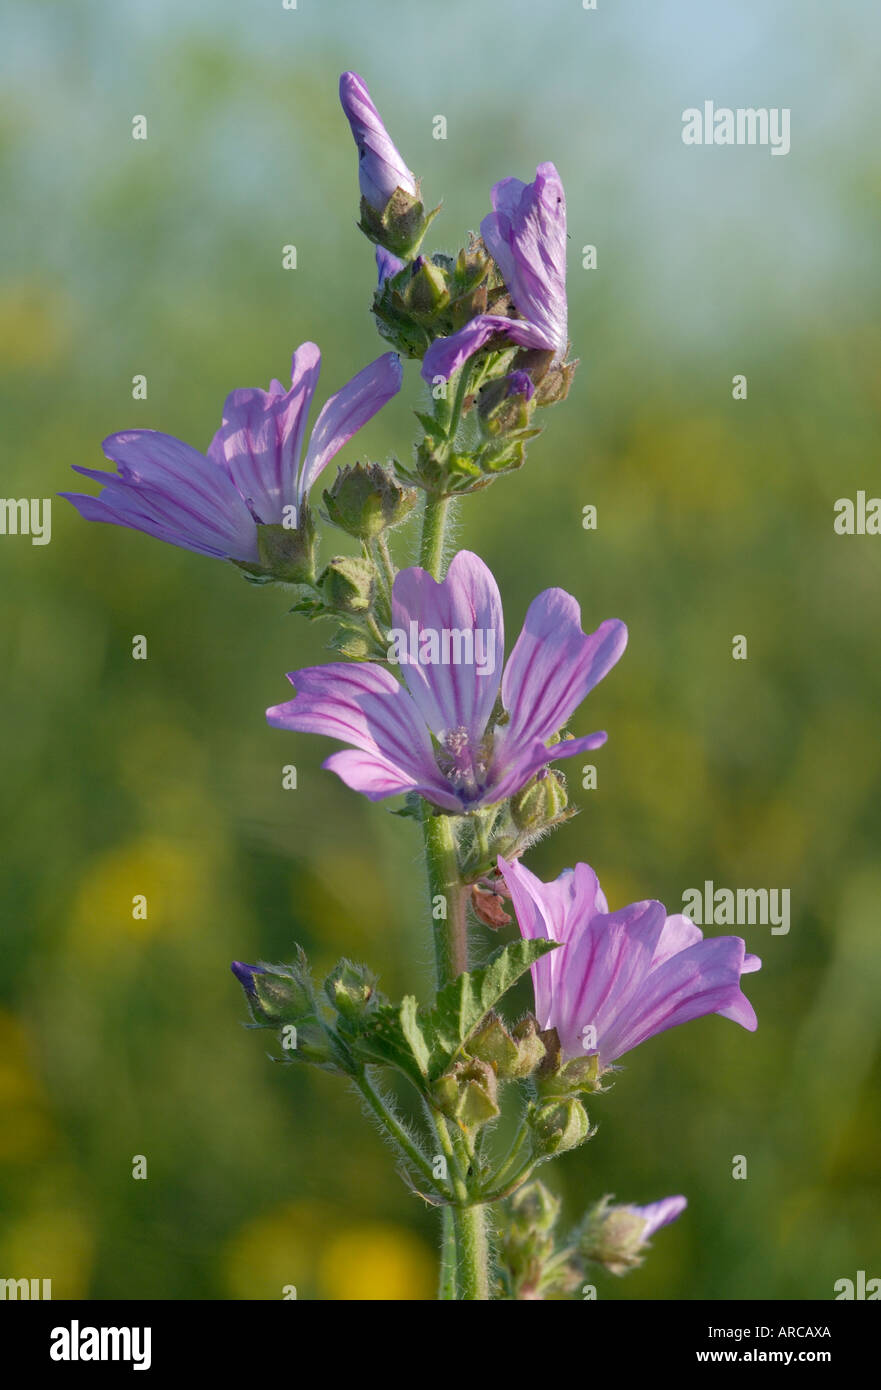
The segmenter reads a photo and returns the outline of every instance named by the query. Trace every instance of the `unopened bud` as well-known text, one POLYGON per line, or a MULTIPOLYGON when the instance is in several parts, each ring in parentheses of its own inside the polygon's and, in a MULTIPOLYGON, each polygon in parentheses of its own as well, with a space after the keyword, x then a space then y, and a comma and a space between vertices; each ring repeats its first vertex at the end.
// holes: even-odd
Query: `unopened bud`
POLYGON ((376 986, 377 978, 367 966, 354 964, 346 960, 341 960, 324 982, 324 990, 331 1003, 341 1015, 353 1022, 361 1019, 376 1004, 377 998, 376 986))
POLYGON ((579 1146, 590 1137, 591 1131, 587 1114, 582 1104, 576 1098, 568 1098, 535 1107, 530 1114, 530 1122, 537 1151, 544 1156, 562 1153, 579 1146))
POLYGON ((416 505, 418 493, 415 489, 401 487, 389 470, 376 463, 363 464, 359 463, 340 470, 330 490, 323 493, 328 521, 356 538, 366 540, 374 538, 384 530, 396 526, 406 518, 416 505))
POLYGON ((373 601, 376 571, 371 561, 361 557, 346 557, 334 557, 322 574, 319 584, 327 608, 334 612, 350 615, 361 614, 369 611, 373 601))
POLYGON ((543 771, 530 781, 511 801, 511 814, 517 828, 523 830, 538 830, 556 819, 568 806, 568 798, 561 774, 551 768, 543 771))

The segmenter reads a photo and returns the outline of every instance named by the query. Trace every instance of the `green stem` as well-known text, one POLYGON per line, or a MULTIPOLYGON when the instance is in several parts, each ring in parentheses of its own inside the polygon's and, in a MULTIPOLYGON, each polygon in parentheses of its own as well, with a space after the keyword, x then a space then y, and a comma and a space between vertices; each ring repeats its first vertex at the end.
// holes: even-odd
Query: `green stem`
MULTIPOLYGON (((441 894, 446 902, 446 920, 433 919, 437 981, 438 989, 468 969, 467 930, 467 887, 461 882, 455 827, 449 815, 433 815, 430 807, 423 802, 423 832, 431 904, 441 894)), ((489 1255, 485 1209, 462 1205, 467 1199, 467 1188, 455 1156, 444 1118, 436 1115, 436 1128, 447 1158, 458 1205, 445 1213, 440 1285, 441 1297, 483 1302, 489 1299, 489 1255)), ((438 581, 441 577, 446 527, 450 508, 450 498, 426 494, 419 562, 438 581)), ((460 380, 447 438, 454 439, 463 406, 468 373, 465 369, 460 380)))
POLYGON ((445 532, 451 502, 451 498, 427 494, 423 515, 420 554, 420 565, 436 579, 441 578, 445 532))
POLYGON ((377 546, 387 582, 389 594, 391 596, 397 571, 390 553, 387 539, 385 533, 380 533, 377 546))
POLYGON ((354 1083, 388 1134, 394 1139, 398 1146, 414 1167, 427 1179, 434 1191, 437 1181, 434 1176, 431 1163, 406 1130, 392 1109, 371 1083, 365 1070, 353 1075, 354 1083))
POLYGON ((489 1301, 489 1253, 485 1213, 482 1207, 453 1208, 458 1258, 458 1295, 460 1299, 474 1301, 489 1301))
POLYGON ((452 1208, 445 1206, 442 1210, 442 1224, 440 1278, 438 1296, 440 1301, 458 1300, 458 1278, 455 1222, 452 1208))
POLYGON ((456 839, 451 818, 446 815, 434 815, 423 802, 423 830, 434 936, 436 970, 439 989, 468 969, 467 940, 467 888, 462 884, 459 871, 456 839), (445 901, 446 918, 435 918, 434 911, 439 896, 445 901))

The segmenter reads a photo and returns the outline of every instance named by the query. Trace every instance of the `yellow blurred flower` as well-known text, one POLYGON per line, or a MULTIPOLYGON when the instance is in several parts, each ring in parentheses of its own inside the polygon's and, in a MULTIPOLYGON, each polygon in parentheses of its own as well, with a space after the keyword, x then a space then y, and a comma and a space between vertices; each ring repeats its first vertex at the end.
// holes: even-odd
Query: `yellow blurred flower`
POLYGON ((387 1300, 392 1301, 429 1300, 434 1298, 437 1276, 435 1259, 422 1240, 407 1230, 396 1226, 373 1223, 353 1227, 341 1232, 328 1241, 321 1255, 320 1278, 323 1296, 332 1301, 387 1300))

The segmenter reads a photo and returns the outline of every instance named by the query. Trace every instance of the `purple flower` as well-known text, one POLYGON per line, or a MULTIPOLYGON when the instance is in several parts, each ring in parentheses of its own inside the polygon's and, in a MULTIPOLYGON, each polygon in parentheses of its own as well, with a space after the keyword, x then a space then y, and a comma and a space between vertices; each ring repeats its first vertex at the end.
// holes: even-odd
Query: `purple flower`
POLYGON ((330 756, 324 765, 372 801, 414 790, 443 810, 459 814, 512 796, 553 759, 580 754, 605 743, 605 733, 563 741, 548 749, 547 740, 561 730, 587 694, 620 658, 628 637, 623 623, 606 620, 592 635, 582 633, 580 609, 574 598, 558 588, 545 591, 533 601, 502 676, 504 633, 500 594, 492 574, 477 556, 464 550, 455 556, 441 584, 419 567, 401 571, 394 580, 390 656, 400 662, 405 685, 381 665, 338 663, 291 672, 288 677, 298 692, 294 700, 267 710, 268 722, 278 728, 329 735, 353 746, 330 756), (508 719, 496 724, 494 716, 498 694, 508 719))
POLYGON ((520 318, 510 318, 498 315, 478 315, 454 335, 434 340, 425 356, 421 373, 429 383, 438 376, 448 379, 472 355, 499 333, 521 347, 551 351, 561 359, 567 346, 566 253, 566 207, 564 189, 553 163, 546 162, 537 167, 535 182, 526 185, 514 177, 497 182, 492 191, 493 210, 481 223, 482 236, 504 279, 520 318))
POLYGON ((758 1026, 754 1010, 740 988, 740 975, 760 969, 760 959, 745 952, 744 940, 729 935, 705 940, 701 931, 686 915, 669 916, 658 901, 642 901, 611 913, 593 870, 584 862, 545 884, 522 865, 499 860, 523 937, 556 940, 564 944, 532 967, 537 1015, 542 1029, 555 1028, 567 1057, 597 1055, 604 1067, 648 1038, 678 1024, 716 1012, 752 1031, 758 1026))
POLYGON ((281 524, 295 528, 308 492, 323 469, 356 432, 401 388, 402 368, 397 353, 384 354, 356 375, 321 410, 301 461, 307 418, 320 371, 320 351, 314 343, 306 342, 293 355, 291 389, 274 380, 268 392, 253 387, 233 391, 225 401, 222 424, 205 455, 170 435, 145 428, 111 435, 102 444, 106 456, 117 465, 117 474, 76 465, 74 470, 103 484, 101 496, 63 492, 86 519, 123 525, 202 554, 252 563, 258 562, 258 524, 281 524))
POLYGON ((382 213, 398 186, 414 197, 418 195, 416 181, 390 137, 371 98, 366 84, 356 73, 348 71, 342 74, 340 80, 340 100, 358 149, 360 190, 367 203, 378 213, 382 213))

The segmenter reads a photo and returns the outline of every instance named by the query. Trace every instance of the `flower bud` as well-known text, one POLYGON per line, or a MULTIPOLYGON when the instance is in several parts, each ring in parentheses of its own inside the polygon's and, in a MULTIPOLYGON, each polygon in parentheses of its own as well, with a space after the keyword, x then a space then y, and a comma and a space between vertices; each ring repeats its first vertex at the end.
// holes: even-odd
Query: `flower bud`
POLYGON ((497 1083, 495 1071, 491 1065, 474 1057, 456 1064, 436 1082, 433 1088, 432 1099, 437 1108, 467 1129, 474 1130, 496 1118, 500 1112, 497 1102, 497 1083))
POLYGON ((382 210, 375 209, 365 196, 361 198, 359 227, 369 240, 384 247, 397 257, 407 259, 415 255, 431 222, 437 214, 439 207, 426 212, 419 193, 412 193, 399 186, 394 191, 382 210))
POLYGON ((518 1047, 497 1014, 491 1011, 468 1043, 469 1055, 492 1066, 499 1076, 511 1076, 518 1060, 518 1047))
POLYGON ((540 830, 561 815, 568 805, 568 799, 562 775, 552 769, 548 769, 541 772, 511 799, 511 814, 517 828, 526 831, 540 830))
POLYGON ((327 608, 333 612, 350 615, 367 613, 373 603, 376 570, 372 562, 361 557, 334 557, 318 581, 327 608))
POLYGON ((415 489, 400 487, 389 470, 376 463, 360 463, 340 469, 330 491, 325 490, 323 495, 328 521, 352 536, 364 540, 370 540, 386 529, 396 526, 406 518, 416 505, 418 493, 415 489))
POLYGON ((510 1200, 511 1226, 525 1233, 533 1231, 550 1232, 554 1227, 561 1211, 561 1199, 553 1195, 541 1181, 534 1180, 518 1190, 510 1200))
POLYGON ((243 988, 254 1022, 266 1027, 275 1027, 288 1022, 294 1023, 313 1011, 313 993, 305 957, 301 952, 297 965, 252 965, 240 962, 232 962, 231 970, 243 988))
POLYGON ((363 1018, 377 1002, 377 978, 367 966, 354 964, 346 960, 341 960, 324 982, 324 990, 329 1000, 339 1013, 352 1022, 356 1022, 363 1018))
POLYGON ((564 1152, 579 1146, 592 1135, 587 1114, 582 1104, 576 1098, 568 1098, 533 1107, 529 1119, 537 1152, 546 1157, 564 1152))
POLYGON ((574 1058, 559 1065, 556 1070, 550 1070, 538 1078, 538 1090, 544 1098, 561 1097, 587 1092, 598 1093, 608 1089, 599 1082, 604 1070, 597 1054, 574 1058))
POLYGON ((537 1021, 532 1015, 528 1015, 513 1028, 512 1036, 517 1048, 517 1062, 510 1074, 513 1078, 521 1078, 532 1074, 546 1056, 546 1048, 539 1031, 537 1021))
POLYGON ((568 395, 578 362, 556 364, 545 375, 537 388, 534 402, 536 406, 543 407, 565 400, 568 395))
POLYGON ((645 1217, 633 1207, 611 1205, 612 1198, 606 1195, 591 1210, 585 1219, 579 1240, 579 1251, 584 1259, 604 1266, 611 1274, 622 1275, 643 1263, 640 1252, 644 1242, 644 1234, 647 1224, 645 1217))
POLYGON ((449 302, 449 293, 442 268, 420 254, 412 263, 410 280, 401 293, 402 302, 409 313, 418 320, 432 321, 449 302))

